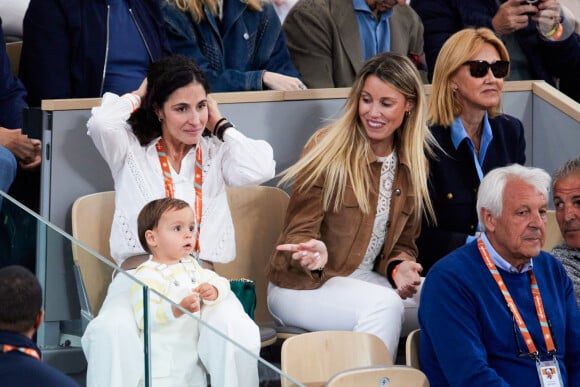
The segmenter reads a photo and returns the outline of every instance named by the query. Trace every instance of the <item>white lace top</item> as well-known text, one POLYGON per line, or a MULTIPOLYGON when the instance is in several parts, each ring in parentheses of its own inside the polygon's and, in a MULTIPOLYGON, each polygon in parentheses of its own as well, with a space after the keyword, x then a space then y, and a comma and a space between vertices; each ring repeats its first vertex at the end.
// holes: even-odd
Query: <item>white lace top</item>
POLYGON ((383 163, 381 170, 379 191, 377 209, 371 238, 364 257, 358 269, 364 271, 372 271, 374 266, 374 262, 382 247, 386 238, 387 226, 390 210, 392 191, 392 186, 394 181, 397 168, 397 156, 395 150, 390 155, 377 158, 378 161, 383 163))
MULTIPOLYGON (((92 115, 87 124, 89 135, 111 170, 115 187, 115 210, 110 239, 111 256, 120 264, 128 257, 145 253, 140 244, 137 233, 137 215, 145 204, 152 200, 165 196, 163 176, 155 145, 158 139, 142 147, 126 121, 133 109, 134 98, 105 93, 101 106, 92 109, 92 115)), ((258 184, 272 178, 275 172, 272 147, 266 141, 250 139, 234 128, 229 128, 224 135, 224 143, 215 137, 202 137, 199 144, 202 148, 203 170, 203 210, 200 235, 200 257, 207 261, 227 263, 235 258, 235 236, 226 194, 225 187, 258 184)), ((174 185, 175 197, 185 200, 193 206, 195 197, 193 185, 194 177, 195 147, 182 160, 180 174, 170 167, 174 185)))

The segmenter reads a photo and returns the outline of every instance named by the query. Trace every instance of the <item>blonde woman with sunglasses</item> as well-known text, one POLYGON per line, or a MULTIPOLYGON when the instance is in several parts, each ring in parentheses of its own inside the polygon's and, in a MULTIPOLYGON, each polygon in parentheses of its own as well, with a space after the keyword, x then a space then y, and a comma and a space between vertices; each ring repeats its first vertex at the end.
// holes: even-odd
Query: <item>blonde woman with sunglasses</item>
POLYGON ((514 163, 525 164, 525 143, 523 125, 517 118, 499 112, 504 79, 509 73, 510 64, 507 49, 498 37, 489 28, 463 29, 450 37, 443 46, 435 63, 432 94, 428 104, 428 119, 431 130, 440 147, 430 159, 429 191, 437 219, 424 217, 420 236, 417 242, 419 250, 418 262, 422 264, 425 274, 437 260, 474 238, 479 231, 476 210, 476 200, 478 187, 485 174, 494 168, 514 163))

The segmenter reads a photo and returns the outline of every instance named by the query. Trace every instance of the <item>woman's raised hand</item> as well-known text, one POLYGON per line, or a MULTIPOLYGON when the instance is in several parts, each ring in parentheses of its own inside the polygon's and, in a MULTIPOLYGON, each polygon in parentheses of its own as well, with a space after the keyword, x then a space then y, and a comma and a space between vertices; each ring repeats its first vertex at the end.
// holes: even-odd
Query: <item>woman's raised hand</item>
POLYGON ((293 77, 273 72, 265 71, 262 78, 262 82, 270 89, 274 90, 287 91, 304 90, 307 88, 300 79, 293 77))
POLYGON ((311 271, 323 269, 328 260, 327 249, 323 241, 312 239, 306 242, 297 244, 285 244, 279 245, 275 248, 280 251, 293 251, 292 258, 300 263, 301 266, 311 271))
POLYGON ((210 95, 207 95, 208 120, 206 126, 212 133, 214 132, 216 123, 223 118, 222 114, 219 110, 217 101, 210 95))
POLYGON ((144 98, 145 94, 146 96, 147 84, 147 78, 145 78, 142 82, 138 89, 132 92, 131 94, 133 94, 137 95, 141 98, 144 98))

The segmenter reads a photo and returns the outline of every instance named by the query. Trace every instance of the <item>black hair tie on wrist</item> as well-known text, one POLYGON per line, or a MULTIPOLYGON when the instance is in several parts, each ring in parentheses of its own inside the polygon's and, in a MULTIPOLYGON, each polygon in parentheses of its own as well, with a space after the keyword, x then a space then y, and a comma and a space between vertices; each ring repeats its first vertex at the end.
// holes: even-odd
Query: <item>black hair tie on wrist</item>
POLYGON ((215 134, 218 128, 218 127, 222 122, 227 121, 227 118, 223 117, 222 118, 218 120, 214 126, 213 133, 215 134))
POLYGON ((223 142, 223 137, 225 130, 235 126, 230 122, 226 122, 219 127, 215 133, 215 134, 218 138, 220 140, 223 142))

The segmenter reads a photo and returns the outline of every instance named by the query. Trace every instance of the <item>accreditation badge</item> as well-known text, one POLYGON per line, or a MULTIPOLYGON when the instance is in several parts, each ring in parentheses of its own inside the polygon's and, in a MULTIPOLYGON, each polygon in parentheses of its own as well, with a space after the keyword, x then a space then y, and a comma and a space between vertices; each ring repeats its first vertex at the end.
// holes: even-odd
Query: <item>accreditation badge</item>
POLYGON ((541 387, 563 387, 563 383, 561 377, 558 361, 554 358, 553 360, 543 361, 537 361, 536 365, 541 387))

